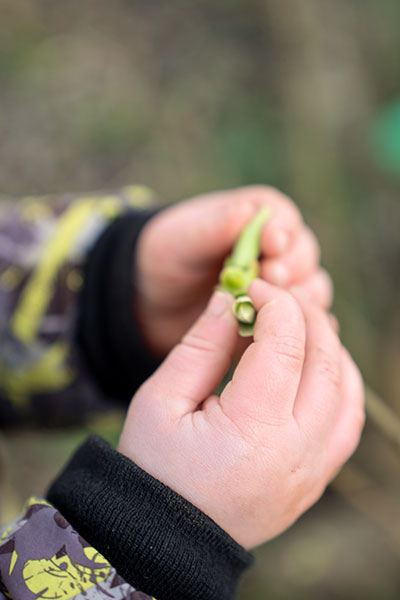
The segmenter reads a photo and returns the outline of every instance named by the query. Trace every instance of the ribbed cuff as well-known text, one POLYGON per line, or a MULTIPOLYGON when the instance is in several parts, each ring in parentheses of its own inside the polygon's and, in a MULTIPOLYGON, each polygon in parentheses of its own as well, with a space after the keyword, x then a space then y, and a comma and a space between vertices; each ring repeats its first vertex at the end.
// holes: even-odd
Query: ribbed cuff
POLYGON ((233 600, 240 574, 253 562, 253 557, 206 515, 182 497, 144 471, 97 436, 92 436, 79 448, 66 467, 49 489, 47 497, 79 533, 93 546, 104 555, 126 581, 138 589, 160 600, 233 600))

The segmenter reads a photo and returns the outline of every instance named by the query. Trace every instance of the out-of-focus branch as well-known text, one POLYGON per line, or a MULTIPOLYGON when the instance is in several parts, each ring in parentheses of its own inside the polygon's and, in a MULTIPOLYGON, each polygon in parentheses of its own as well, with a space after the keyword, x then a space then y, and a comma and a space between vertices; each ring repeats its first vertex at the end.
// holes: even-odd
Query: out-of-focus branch
POLYGON ((369 420, 378 428, 385 438, 396 445, 400 451, 400 418, 375 392, 366 385, 366 413, 369 420))
POLYGON ((343 497, 352 506, 371 521, 377 525, 391 543, 393 549, 400 557, 400 522, 398 518, 398 499, 395 498, 386 491, 382 491, 365 473, 352 463, 348 463, 337 477, 331 484, 331 487, 343 497))
MULTIPOLYGON (((398 518, 398 499, 393 497, 387 490, 381 490, 367 474, 353 463, 349 462, 343 469, 337 477, 331 484, 332 488, 345 498, 347 502, 379 527, 391 542, 394 550, 400 557, 400 522, 398 518)), ((366 401, 366 411, 368 420, 375 425, 383 436, 400 450, 400 417, 367 385, 365 389, 366 401)))

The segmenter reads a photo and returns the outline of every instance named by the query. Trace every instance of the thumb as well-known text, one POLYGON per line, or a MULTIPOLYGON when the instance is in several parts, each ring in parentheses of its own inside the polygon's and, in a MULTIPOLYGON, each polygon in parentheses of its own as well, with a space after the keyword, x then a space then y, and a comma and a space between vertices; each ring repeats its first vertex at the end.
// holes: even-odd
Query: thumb
POLYGON ((148 380, 151 402, 160 402, 166 408, 165 404, 168 403, 168 412, 172 411, 178 417, 193 411, 214 391, 228 370, 237 341, 237 324, 232 312, 233 297, 225 292, 215 291, 212 296, 205 310, 182 339, 180 343, 174 347, 160 366, 148 380))
POLYGON ((262 427, 266 425, 280 425, 287 422, 291 418, 294 404, 302 373, 305 354, 306 330, 305 320, 301 307, 291 294, 260 279, 255 279, 249 287, 248 292, 258 313, 255 327, 254 340, 243 354, 236 368, 231 382, 225 387, 220 399, 224 412, 235 422, 257 424, 262 427))

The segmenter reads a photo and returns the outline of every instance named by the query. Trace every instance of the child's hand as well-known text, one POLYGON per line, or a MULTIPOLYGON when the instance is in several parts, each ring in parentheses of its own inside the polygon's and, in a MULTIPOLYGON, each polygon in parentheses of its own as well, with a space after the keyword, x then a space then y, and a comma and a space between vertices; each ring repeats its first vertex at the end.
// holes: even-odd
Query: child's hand
POLYGON ((205 512, 238 542, 249 549, 281 533, 319 498, 327 485, 357 446, 364 421, 362 380, 356 366, 340 342, 323 310, 310 302, 257 279, 251 284, 249 292, 258 311, 254 340, 243 354, 232 380, 219 397, 213 393, 228 368, 237 338, 237 326, 230 309, 232 296, 217 291, 206 310, 156 371, 142 386, 134 396, 120 441, 120 451, 150 473, 205 512))
MULTIPOLYGON (((325 308, 329 306, 332 298, 332 286, 328 274, 319 267, 319 246, 314 234, 304 225, 300 213, 293 202, 275 189, 261 186, 253 186, 230 191, 217 192, 186 201, 167 209, 148 222, 143 231, 139 240, 136 265, 137 271, 136 312, 149 348, 157 355, 163 356, 176 344, 205 307, 207 300, 216 284, 224 260, 229 254, 242 229, 263 204, 271 205, 273 216, 264 228, 261 247, 261 277, 274 284, 284 287, 301 286, 314 301, 325 308)), ((242 346, 242 351, 247 346, 246 341, 242 346)))

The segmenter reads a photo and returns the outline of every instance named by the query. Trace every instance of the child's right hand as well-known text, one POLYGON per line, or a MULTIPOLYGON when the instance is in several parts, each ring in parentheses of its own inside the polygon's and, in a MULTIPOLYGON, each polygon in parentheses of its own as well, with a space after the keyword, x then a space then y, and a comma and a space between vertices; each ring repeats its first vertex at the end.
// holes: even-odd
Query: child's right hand
POLYGON ((238 542, 249 549, 272 538, 287 528, 320 497, 328 483, 354 451, 359 441, 364 420, 362 379, 352 359, 342 346, 324 311, 300 296, 296 297, 257 278, 250 286, 249 293, 258 312, 254 340, 243 354, 232 379, 219 397, 213 393, 225 374, 237 342, 237 325, 231 313, 232 296, 217 291, 206 310, 156 371, 142 386, 133 398, 121 438, 119 450, 141 467, 205 512, 238 542))

